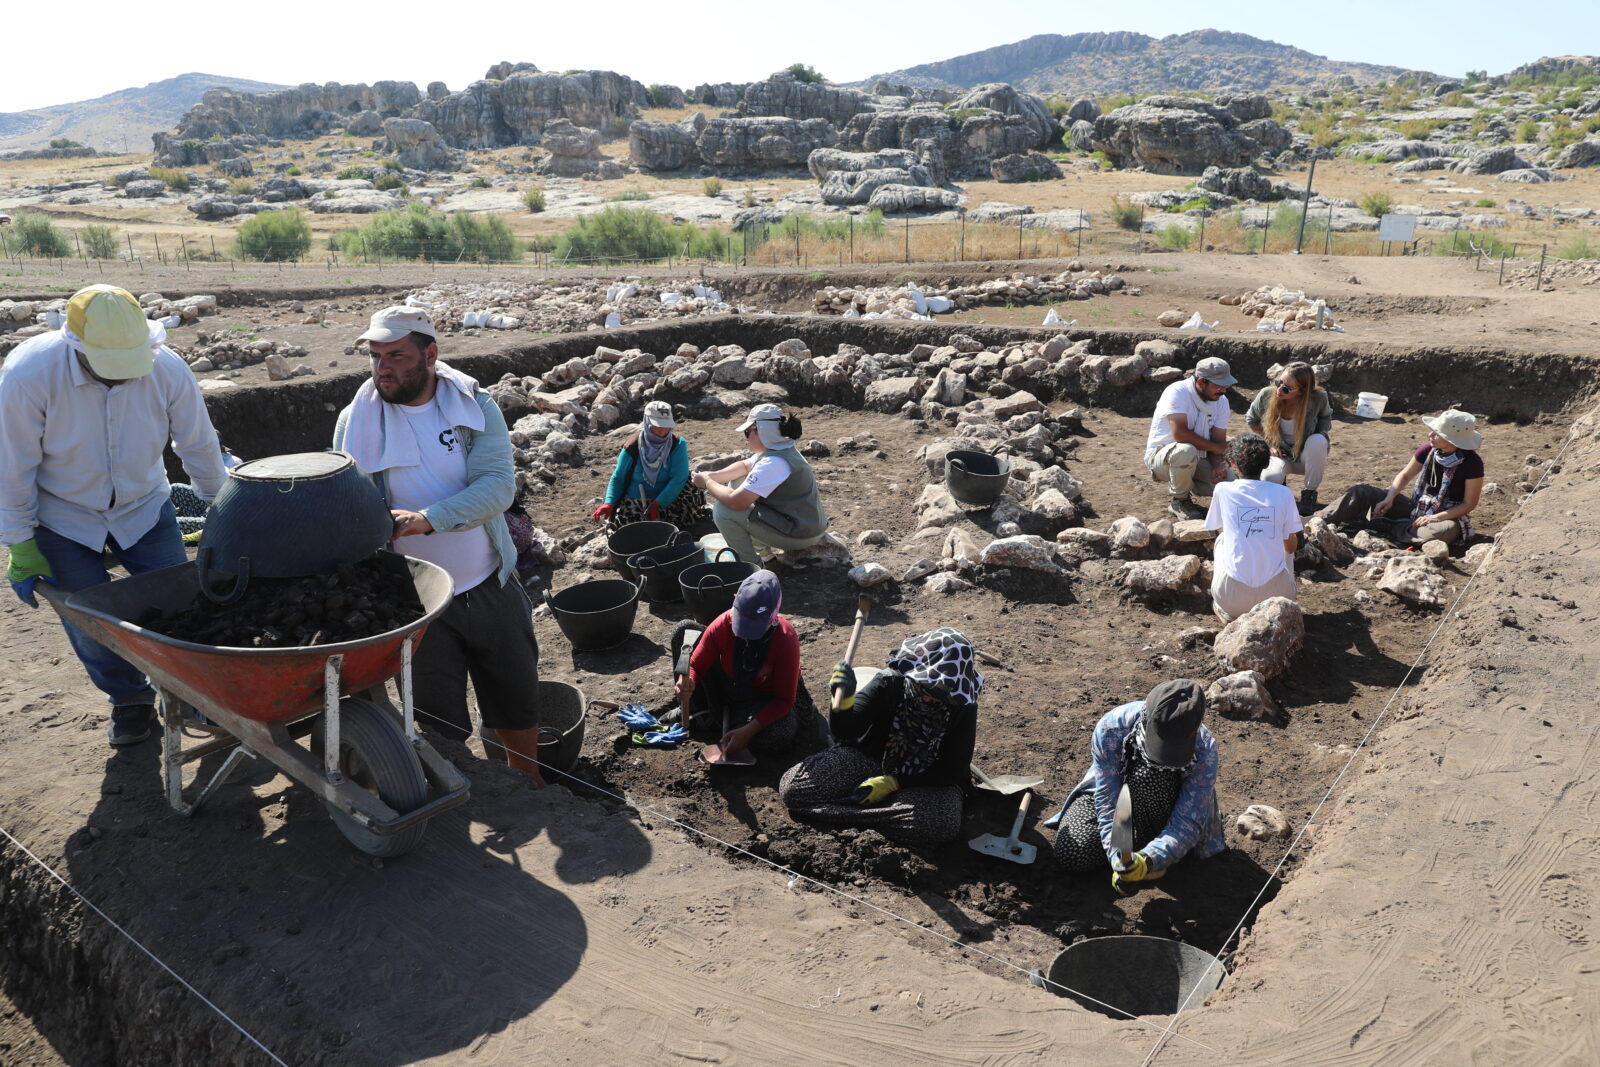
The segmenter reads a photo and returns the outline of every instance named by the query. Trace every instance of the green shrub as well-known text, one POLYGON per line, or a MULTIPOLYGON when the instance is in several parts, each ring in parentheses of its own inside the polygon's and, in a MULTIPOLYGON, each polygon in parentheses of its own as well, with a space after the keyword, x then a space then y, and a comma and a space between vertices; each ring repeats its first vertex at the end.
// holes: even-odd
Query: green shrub
POLYGON ((339 180, 373 180, 374 174, 370 167, 359 165, 354 165, 343 168, 334 175, 339 180))
POLYGON ((1517 137, 1520 142, 1537 142, 1540 137, 1541 129, 1540 124, 1531 118, 1522 122, 1517 129, 1517 137))
POLYGON ((1056 98, 1052 98, 1046 101, 1046 105, 1052 117, 1058 121, 1066 116, 1069 112, 1072 105, 1071 101, 1056 98))
POLYGON ((606 208, 599 213, 578 218, 561 237, 555 249, 557 259, 582 261, 605 260, 651 260, 684 255, 697 258, 721 258, 726 250, 725 238, 719 231, 702 229, 689 223, 674 223, 646 209, 616 206, 606 208))
POLYGON ((311 229, 304 214, 299 208, 257 213, 240 226, 233 249, 238 258, 272 262, 298 260, 311 249, 311 229))
POLYGON ((198 140, 190 139, 180 143, 176 156, 180 166, 191 166, 205 162, 204 144, 198 140))
POLYGON ((1379 192, 1364 194, 1358 202, 1362 211, 1369 215, 1379 218, 1388 213, 1394 203, 1392 197, 1385 193, 1379 192))
POLYGON ((984 109, 972 108, 960 108, 948 112, 948 119, 951 129, 959 132, 968 119, 978 115, 984 114, 984 109))
POLYGON ((1584 259, 1600 259, 1600 243, 1595 243, 1586 235, 1581 235, 1571 239, 1553 254, 1558 258, 1571 260, 1584 259))
POLYGON ((118 245, 115 228, 104 225, 88 225, 80 233, 83 252, 89 257, 101 260, 118 258, 118 245))
POLYGON ((628 202, 647 201, 651 199, 649 193, 639 190, 625 190, 614 195, 609 199, 613 202, 628 202))
POLYGON ((1464 251, 1471 247, 1491 258, 1499 258, 1502 254, 1509 255, 1512 247, 1510 243, 1503 240, 1495 234, 1485 231, 1465 231, 1461 237, 1452 236, 1451 245, 1464 251))
POLYGON ((628 137, 631 123, 629 117, 619 115, 613 117, 610 123, 609 131, 613 139, 620 139, 628 137))
POLYGON ((1116 226, 1122 229, 1136 232, 1140 229, 1144 213, 1143 208, 1139 205, 1131 203, 1119 195, 1112 198, 1109 215, 1116 226))
POLYGON ((255 185, 252 179, 243 177, 231 179, 228 183, 228 190, 230 194, 241 195, 246 195, 253 194, 255 190, 255 185))
POLYGON ((72 255, 72 246, 62 231, 54 225, 46 215, 38 212, 19 212, 13 218, 12 224, 5 231, 12 254, 24 253, 42 257, 59 258, 72 255))
POLYGON ((1181 225, 1169 225, 1159 231, 1156 244, 1163 248, 1179 251, 1187 251, 1193 244, 1196 234, 1181 225))
POLYGON ((1190 199, 1182 203, 1165 209, 1169 213, 1185 213, 1191 210, 1209 209, 1213 206, 1210 198, 1202 195, 1190 199))
POLYGON ((808 64, 796 62, 786 67, 785 71, 793 76, 796 81, 813 84, 823 84, 827 81, 822 74, 808 64))
POLYGON ((528 238, 524 243, 526 251, 537 253, 548 253, 554 250, 558 242, 558 238, 548 234, 540 234, 528 238))
POLYGON ((48 147, 52 149, 78 149, 84 147, 80 142, 65 138, 58 138, 50 141, 48 147))
POLYGON ((1138 98, 1129 92, 1111 95, 1100 99, 1099 104, 1103 113, 1108 113, 1119 108, 1136 103, 1138 98))
POLYGON ((299 166, 292 165, 285 169, 284 174, 290 177, 301 176, 304 172, 299 166))
POLYGON ((546 194, 543 186, 533 186, 523 192, 521 201, 530 213, 539 213, 545 210, 546 204, 546 194))
POLYGON ((666 86, 659 84, 652 84, 647 87, 646 92, 647 103, 653 108, 666 108, 670 104, 666 86))
POLYGON ((1430 134, 1444 126, 1445 122, 1441 120, 1409 120, 1398 123, 1398 129, 1402 138, 1408 140, 1426 140, 1430 134))
POLYGON ((1496 202, 1493 198, 1484 197, 1474 201, 1474 206, 1481 208, 1492 208, 1496 206, 1496 202))
POLYGON ((171 191, 188 191, 190 184, 187 174, 180 169, 159 167, 149 167, 149 173, 152 179, 162 181, 171 191))
POLYGON ((492 184, 488 178, 480 175, 472 178, 469 183, 469 187, 477 189, 482 188, 490 188, 492 184))
POLYGON ((404 167, 398 160, 392 157, 387 157, 382 162, 383 169, 393 172, 403 171, 404 167))
POLYGON ((522 248, 499 215, 480 216, 465 211, 444 215, 421 203, 413 203, 406 208, 377 214, 365 226, 334 235, 329 245, 348 256, 448 262, 466 260, 482 262, 511 262, 520 258, 522 248))
POLYGON ((704 180, 702 188, 705 196, 713 198, 720 196, 723 190, 723 183, 721 179, 717 177, 711 177, 704 180))
POLYGON ((385 172, 377 177, 373 182, 375 189, 383 191, 392 191, 402 197, 408 197, 410 192, 409 187, 399 175, 392 172, 385 172))

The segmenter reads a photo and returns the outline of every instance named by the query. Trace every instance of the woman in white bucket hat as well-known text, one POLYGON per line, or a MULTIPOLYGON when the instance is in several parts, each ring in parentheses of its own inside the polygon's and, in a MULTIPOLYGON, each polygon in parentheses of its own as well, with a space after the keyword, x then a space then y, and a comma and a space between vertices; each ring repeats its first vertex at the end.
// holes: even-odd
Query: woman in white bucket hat
POLYGON ((1395 476, 1387 490, 1368 485, 1355 485, 1321 515, 1328 521, 1345 525, 1359 525, 1370 521, 1379 532, 1402 544, 1437 540, 1451 545, 1467 541, 1473 534, 1470 516, 1479 503, 1486 469, 1478 452, 1483 440, 1472 414, 1450 408, 1435 416, 1421 418, 1429 432, 1427 442, 1418 447, 1405 467, 1395 476), (1412 488, 1410 497, 1401 491, 1408 485, 1412 488))

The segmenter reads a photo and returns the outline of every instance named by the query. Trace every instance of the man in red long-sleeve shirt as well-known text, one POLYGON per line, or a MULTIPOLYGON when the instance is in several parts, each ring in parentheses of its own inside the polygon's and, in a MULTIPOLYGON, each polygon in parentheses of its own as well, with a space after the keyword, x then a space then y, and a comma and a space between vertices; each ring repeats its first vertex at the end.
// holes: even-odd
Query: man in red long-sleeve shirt
POLYGON ((730 754, 751 747, 769 752, 789 748, 795 740, 798 722, 793 714, 800 678, 799 637, 791 624, 779 614, 782 591, 775 573, 762 569, 749 576, 741 585, 731 609, 714 619, 693 646, 687 672, 678 681, 679 704, 686 724, 696 695, 723 724, 722 749, 730 754))

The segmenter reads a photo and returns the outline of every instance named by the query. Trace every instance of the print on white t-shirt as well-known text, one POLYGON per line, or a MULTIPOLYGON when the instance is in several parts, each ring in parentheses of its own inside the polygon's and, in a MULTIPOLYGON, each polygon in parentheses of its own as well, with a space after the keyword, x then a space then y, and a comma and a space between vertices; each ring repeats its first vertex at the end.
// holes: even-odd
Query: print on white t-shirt
POLYGON ((1254 479, 1241 479, 1216 484, 1205 522, 1206 529, 1222 531, 1214 547, 1214 562, 1220 573, 1252 588, 1263 586, 1292 563, 1284 548, 1285 540, 1303 528, 1292 491, 1281 485, 1254 479))
MULTIPOLYGON (((392 405, 405 416, 403 423, 413 433, 422 462, 417 466, 389 468, 388 474, 389 501, 392 508, 419 512, 464 490, 468 484, 465 448, 436 401, 420 406, 392 405)), ((437 564, 451 574, 455 594, 471 590, 497 571, 498 560, 487 531, 482 526, 463 531, 414 535, 395 539, 395 551, 437 564)))

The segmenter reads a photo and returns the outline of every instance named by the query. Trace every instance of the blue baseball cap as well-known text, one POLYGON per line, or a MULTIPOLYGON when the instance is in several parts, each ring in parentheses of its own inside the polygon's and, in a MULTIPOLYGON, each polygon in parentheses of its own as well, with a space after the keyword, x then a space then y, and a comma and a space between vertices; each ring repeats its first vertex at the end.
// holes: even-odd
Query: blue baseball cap
POLYGON ((778 577, 769 570, 762 569, 753 573, 742 582, 735 597, 731 611, 733 631, 736 637, 745 640, 756 640, 762 637, 775 622, 781 606, 782 594, 778 577))

